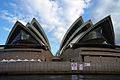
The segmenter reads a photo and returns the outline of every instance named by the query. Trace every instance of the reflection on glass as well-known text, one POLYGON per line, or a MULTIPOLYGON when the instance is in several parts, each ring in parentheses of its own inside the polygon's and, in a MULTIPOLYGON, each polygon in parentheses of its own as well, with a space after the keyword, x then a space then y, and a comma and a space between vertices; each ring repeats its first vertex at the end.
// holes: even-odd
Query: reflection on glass
POLYGON ((30 35, 25 31, 23 30, 21 30, 16 37, 12 40, 11 44, 38 44, 38 42, 30 35))

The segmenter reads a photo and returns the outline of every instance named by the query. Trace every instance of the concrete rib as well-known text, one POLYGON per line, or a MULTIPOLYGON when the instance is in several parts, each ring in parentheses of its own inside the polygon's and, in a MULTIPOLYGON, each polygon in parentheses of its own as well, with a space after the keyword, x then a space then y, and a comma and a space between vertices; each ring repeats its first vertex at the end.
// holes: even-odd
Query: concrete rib
MULTIPOLYGON (((83 20, 81 15, 69 28, 65 34, 60 45, 59 51, 60 50, 61 50, 64 45, 63 43, 66 43, 64 42, 66 38, 66 37, 68 34, 75 26, 80 20, 82 24, 81 25, 85 22, 83 20)), ((71 36, 71 35, 70 34, 70 36, 71 36)))

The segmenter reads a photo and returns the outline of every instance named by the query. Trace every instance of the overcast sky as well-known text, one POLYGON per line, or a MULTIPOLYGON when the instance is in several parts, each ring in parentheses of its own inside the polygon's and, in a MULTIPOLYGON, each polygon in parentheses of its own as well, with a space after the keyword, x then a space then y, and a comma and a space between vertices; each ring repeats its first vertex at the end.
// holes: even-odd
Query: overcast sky
POLYGON ((0 0, 0 44, 5 44, 5 42, 11 29, 17 20, 18 20, 24 24, 24 26, 27 22, 31 22, 32 18, 36 18, 44 30, 47 36, 51 46, 53 54, 54 52, 54 55, 59 48, 60 44, 60 43, 65 33, 72 23, 80 16, 82 16, 85 22, 90 19, 92 20, 94 24, 105 17, 109 15, 111 15, 112 20, 114 28, 116 40, 116 44, 119 45, 120 45, 120 5, 120 0, 0 0))

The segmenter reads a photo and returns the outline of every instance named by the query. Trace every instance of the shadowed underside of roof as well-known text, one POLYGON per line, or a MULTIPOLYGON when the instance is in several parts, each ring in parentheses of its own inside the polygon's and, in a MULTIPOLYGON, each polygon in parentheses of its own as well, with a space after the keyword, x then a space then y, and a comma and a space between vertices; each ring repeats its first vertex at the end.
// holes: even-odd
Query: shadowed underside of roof
MULTIPOLYGON (((21 35, 23 33, 28 34, 34 38, 35 39, 33 34, 21 23, 17 21, 11 31, 7 39, 6 44, 12 44, 12 43, 14 40, 15 39, 19 38, 18 34, 19 35, 21 35)), ((38 42, 37 39, 36 41, 38 42)), ((22 37, 20 37, 20 38, 21 38, 22 37)))
POLYGON ((76 38, 77 38, 78 34, 80 37, 82 33, 83 34, 89 27, 93 26, 93 22, 92 24, 91 20, 89 20, 83 24, 71 35, 66 43, 62 48, 61 51, 66 47, 76 38))
POLYGON ((67 37, 67 41, 64 41, 67 35, 70 35, 67 33, 71 33, 68 31, 72 31, 73 30, 68 30, 62 41, 61 45, 62 45, 59 50, 60 52, 60 53, 72 43, 81 43, 94 44, 96 42, 98 44, 106 44, 115 45, 115 40, 113 27, 112 23, 111 18, 112 17, 108 16, 107 17, 98 22, 97 22, 94 26, 90 20, 83 24, 79 26, 80 27, 74 30, 76 31, 72 32, 72 33, 69 37, 68 39, 67 37), (67 43, 63 44, 63 41, 67 43), (87 26, 89 27, 86 27, 87 26))
POLYGON ((65 45, 69 38, 76 30, 77 29, 81 26, 84 22, 82 18, 82 16, 80 16, 70 27, 65 34, 60 45, 59 51, 60 50, 61 50, 64 45, 65 45))
MULTIPOLYGON (((22 40, 25 40, 26 37, 26 41, 28 36, 30 36, 31 38, 30 38, 31 40, 30 41, 34 40, 34 41, 36 41, 36 44, 42 44, 42 41, 40 41, 29 29, 26 28, 24 25, 21 24, 20 22, 17 21, 16 23, 12 29, 10 33, 6 42, 6 44, 13 44, 13 41, 15 41, 15 40, 17 41, 18 40, 20 39, 22 41, 22 40), (22 35, 24 35, 22 36, 22 35), (20 35, 20 36, 19 35, 20 35), (21 38, 21 39, 20 38, 21 38), (22 39, 23 38, 23 39, 22 39)), ((21 43, 21 44, 25 44, 25 43, 21 43)))
POLYGON ((29 23, 25 26, 21 23, 18 21, 16 22, 11 31, 7 39, 6 44, 6 45, 11 44, 39 44, 44 46, 48 46, 49 50, 51 50, 50 45, 46 36, 43 30, 35 18, 34 18, 31 23, 29 23))
MULTIPOLYGON (((83 17, 79 17, 70 27, 67 31, 63 38, 63 39, 60 45, 59 51, 60 53, 69 46, 71 45, 71 43, 94 44, 95 41, 98 44, 104 44, 115 45, 115 39, 113 27, 112 23, 111 18, 112 17, 108 16, 105 18, 93 25, 92 21, 90 20, 88 20, 88 21, 84 23, 84 22, 82 18, 83 17)), ((47 48, 51 51, 50 45, 47 37, 41 26, 35 18, 33 18, 33 20, 25 26, 21 23, 18 21, 16 22, 11 31, 7 39, 6 44, 6 45, 17 44, 35 44, 39 45, 38 44, 43 46, 47 46, 47 48)))
MULTIPOLYGON (((25 26, 30 30, 31 30, 36 37, 40 39, 38 40, 41 40, 44 45, 48 46, 47 42, 45 40, 38 30, 30 23, 29 23, 25 26)), ((50 50, 50 45, 49 48, 50 50)))
POLYGON ((39 32, 40 35, 41 33, 41 35, 47 44, 49 48, 50 49, 51 49, 49 41, 44 31, 38 21, 34 18, 33 19, 31 23, 36 29, 37 30, 34 30, 39 32))
POLYGON ((101 29, 101 33, 104 37, 104 38, 107 43, 108 44, 115 45, 115 39, 113 27, 112 22, 110 16, 107 16, 107 17, 98 22, 87 30, 85 32, 81 37, 79 37, 77 41, 73 43, 77 43, 81 41, 89 34, 93 31, 97 29, 101 29))

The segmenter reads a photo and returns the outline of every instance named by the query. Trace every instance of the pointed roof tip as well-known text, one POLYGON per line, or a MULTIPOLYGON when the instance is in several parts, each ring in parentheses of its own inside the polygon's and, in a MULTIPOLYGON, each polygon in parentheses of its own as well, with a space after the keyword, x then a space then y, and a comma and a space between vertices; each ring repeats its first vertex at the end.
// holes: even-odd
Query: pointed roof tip
POLYGON ((17 24, 21 24, 25 26, 27 23, 23 21, 19 20, 18 20, 14 23, 17 24))
POLYGON ((28 22, 25 26, 28 27, 26 26, 32 24, 28 22))
POLYGON ((91 18, 90 20, 89 18, 88 22, 92 22, 91 18))
POLYGON ((80 16, 78 17, 83 19, 82 16, 80 16))
POLYGON ((17 20, 14 25, 13 27, 19 24, 25 26, 24 24, 17 20))
POLYGON ((80 17, 76 20, 81 20, 84 24, 84 21, 82 17, 83 16, 78 16, 80 17))
POLYGON ((33 18, 31 22, 32 23, 38 20, 35 18, 33 18))
POLYGON ((82 18, 82 16, 79 16, 79 18, 82 18))
POLYGON ((36 20, 36 18, 31 19, 34 20, 36 20))
POLYGON ((21 22, 17 20, 15 23, 21 23, 21 22))
POLYGON ((94 25, 91 19, 90 19, 86 22, 90 22, 93 26, 94 25))
POLYGON ((106 16, 112 21, 111 16, 111 15, 106 16))
POLYGON ((111 15, 106 16, 109 17, 111 17, 111 15))
POLYGON ((37 19, 35 17, 32 19, 37 19))
POLYGON ((27 24, 32 24, 28 22, 27 24))
POLYGON ((101 20, 110 19, 111 19, 111 15, 109 15, 105 17, 101 20))
POLYGON ((109 15, 104 18, 111 18, 111 15, 109 15))

